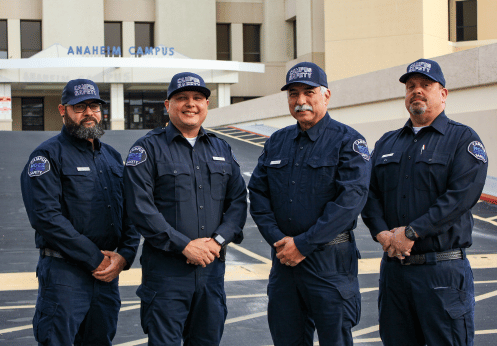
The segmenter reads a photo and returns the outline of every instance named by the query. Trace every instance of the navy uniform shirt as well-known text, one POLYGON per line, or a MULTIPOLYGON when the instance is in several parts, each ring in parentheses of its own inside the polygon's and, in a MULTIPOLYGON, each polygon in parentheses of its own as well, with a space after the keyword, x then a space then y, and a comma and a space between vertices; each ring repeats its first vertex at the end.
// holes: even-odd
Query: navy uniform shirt
POLYGON ((92 272, 105 259, 100 250, 115 250, 125 258, 128 269, 134 260, 139 243, 139 234, 129 222, 123 207, 123 162, 119 152, 98 140, 94 140, 95 150, 89 141, 71 136, 64 125, 60 134, 46 141, 35 149, 21 175, 22 196, 30 222, 35 231, 36 248, 48 248, 60 252, 64 257, 81 265, 92 272))
POLYGON ((444 251, 457 248, 468 248, 472 243, 471 233, 473 225, 471 209, 479 199, 484 185, 487 171, 487 156, 478 136, 471 128, 448 119, 443 111, 430 126, 423 128, 415 136, 410 119, 402 129, 385 133, 376 144, 372 158, 373 168, 368 201, 362 215, 364 222, 369 228, 374 239, 379 232, 397 227, 411 225, 420 238, 414 244, 411 254, 444 251))
POLYGON ((237 162, 233 159, 230 146, 224 141, 211 134, 207 134, 201 127, 194 148, 171 123, 168 127, 155 129, 137 141, 131 149, 127 159, 124 176, 125 182, 125 192, 130 216, 139 231, 150 245, 157 249, 179 255, 191 240, 204 237, 210 237, 215 233, 219 234, 228 242, 240 243, 243 238, 242 229, 246 221, 247 209, 246 187, 237 162))
POLYGON ((340 233, 354 229, 357 223, 357 218, 366 201, 370 174, 369 154, 365 140, 357 131, 334 120, 327 113, 318 123, 305 132, 301 131, 298 125, 289 126, 276 132, 266 141, 263 152, 253 173, 249 185, 251 214, 263 236, 270 245, 286 236, 291 236, 302 255, 307 256, 319 247, 331 241, 340 233))

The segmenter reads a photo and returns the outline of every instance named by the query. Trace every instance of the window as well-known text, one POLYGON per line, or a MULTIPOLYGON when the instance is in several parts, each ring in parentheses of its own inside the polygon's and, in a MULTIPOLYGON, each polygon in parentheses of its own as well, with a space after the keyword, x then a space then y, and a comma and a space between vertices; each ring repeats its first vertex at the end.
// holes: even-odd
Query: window
POLYGON ((8 57, 8 49, 7 30, 7 21, 5 20, 0 20, 0 59, 7 59, 8 57))
POLYGON ((109 47, 107 56, 111 57, 114 56, 122 56, 121 48, 122 46, 122 22, 104 22, 104 46, 109 47), (119 46, 119 50, 117 49, 119 46))
MULTIPOLYGON (((135 23, 135 56, 141 56, 145 54, 150 54, 149 48, 154 46, 154 23, 135 23)), ((153 54, 153 52, 150 53, 153 54)))
POLYGON ((169 116, 164 105, 164 101, 166 98, 166 92, 130 92, 124 94, 125 129, 152 129, 160 126, 164 126, 169 120, 169 116))
POLYGON ((44 107, 43 98, 22 98, 21 102, 22 114, 22 131, 44 131, 44 107))
POLYGON ((456 41, 468 41, 477 40, 477 0, 468 0, 466 1, 456 1, 456 41))
POLYGON ((230 24, 217 24, 216 30, 217 38, 217 60, 231 60, 231 45, 230 24))
POLYGON ((243 27, 243 62, 261 62, 260 45, 260 25, 244 24, 243 27))
POLYGON ((28 58, 34 55, 42 50, 41 22, 42 21, 20 21, 21 35, 21 58, 28 58))

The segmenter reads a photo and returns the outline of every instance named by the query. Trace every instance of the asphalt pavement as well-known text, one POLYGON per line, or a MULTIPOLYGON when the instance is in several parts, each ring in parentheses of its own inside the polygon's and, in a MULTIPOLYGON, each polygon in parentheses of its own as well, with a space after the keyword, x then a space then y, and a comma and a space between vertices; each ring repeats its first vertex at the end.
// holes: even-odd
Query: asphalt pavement
MULTIPOLYGON (((2 211, 0 226, 0 345, 19 346, 36 345, 31 328, 31 322, 37 295, 35 270, 39 252, 34 248, 34 231, 30 226, 21 198, 19 176, 31 152, 44 140, 53 136, 59 132, 0 132, 0 207, 2 211)), ((270 249, 261 236, 250 216, 244 230, 245 238, 240 246, 229 246, 227 258, 226 289, 229 313, 221 346, 259 346, 272 345, 267 322, 267 302, 266 289, 270 266, 270 249)), ((473 209, 475 224, 473 235, 474 244, 467 252, 473 267, 477 305, 475 310, 476 326, 475 344, 481 346, 494 346, 497 330, 494 317, 497 303, 497 206, 486 202, 479 202, 473 209)), ((359 277, 362 295, 362 315, 360 323, 353 330, 356 345, 381 345, 378 333, 377 306, 379 259, 382 254, 381 247, 372 240, 360 218, 355 233, 361 256, 359 277)), ((146 344, 146 337, 141 329, 139 317, 139 300, 135 293, 140 277, 140 268, 138 257, 130 271, 122 274, 120 279, 122 304, 117 334, 113 345, 128 346, 146 344)), ((260 153, 265 136, 250 136, 254 131, 248 129, 216 128, 211 130, 231 144, 247 183, 260 153)), ((115 147, 124 158, 132 144, 148 131, 107 131, 102 140, 115 147)))

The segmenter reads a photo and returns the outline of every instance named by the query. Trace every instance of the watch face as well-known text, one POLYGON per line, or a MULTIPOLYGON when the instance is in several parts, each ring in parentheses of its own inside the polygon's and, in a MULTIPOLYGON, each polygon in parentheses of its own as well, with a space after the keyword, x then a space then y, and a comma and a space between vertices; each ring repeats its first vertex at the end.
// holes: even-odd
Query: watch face
POLYGON ((415 240, 416 238, 414 230, 413 231, 412 227, 408 226, 405 230, 405 234, 407 238, 411 240, 415 240))
POLYGON ((225 239, 220 235, 216 235, 214 238, 215 241, 222 246, 224 245, 225 241, 225 239))

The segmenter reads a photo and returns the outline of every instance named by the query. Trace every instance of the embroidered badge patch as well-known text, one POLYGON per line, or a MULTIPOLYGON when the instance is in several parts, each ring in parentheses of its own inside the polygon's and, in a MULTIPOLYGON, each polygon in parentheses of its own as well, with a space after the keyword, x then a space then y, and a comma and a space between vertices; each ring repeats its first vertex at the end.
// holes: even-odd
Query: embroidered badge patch
POLYGON ((31 177, 35 177, 40 176, 50 171, 50 164, 47 158, 46 158, 42 156, 37 156, 32 159, 29 165, 28 175, 31 177))
POLYGON ((136 146, 132 148, 131 148, 126 161, 126 166, 136 166, 146 161, 147 157, 147 153, 146 153, 145 149, 140 146, 136 146))
POLYGON ((477 159, 483 161, 485 164, 487 161, 487 154, 485 149, 482 143, 478 141, 474 141, 469 144, 468 148, 468 152, 472 155, 477 159))
POLYGON ((368 161, 370 160, 370 156, 368 147, 366 141, 362 139, 357 139, 353 144, 353 150, 361 155, 364 159, 368 161))

